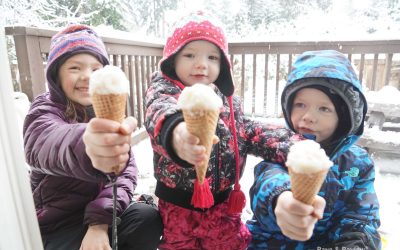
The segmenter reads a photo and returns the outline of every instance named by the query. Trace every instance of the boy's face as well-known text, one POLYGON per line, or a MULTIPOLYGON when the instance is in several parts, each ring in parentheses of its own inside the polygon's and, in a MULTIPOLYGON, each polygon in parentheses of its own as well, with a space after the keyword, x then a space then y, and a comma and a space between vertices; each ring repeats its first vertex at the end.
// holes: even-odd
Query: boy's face
POLYGON ((201 40, 197 40, 189 43, 179 52, 175 58, 175 70, 178 77, 182 83, 186 86, 191 86, 197 83, 202 83, 207 85, 215 82, 218 77, 220 72, 221 56, 220 51, 216 45, 207 41, 201 40))
POLYGON ((91 73, 99 69, 104 67, 97 59, 97 58, 89 54, 77 54, 69 58, 63 63, 59 69, 58 74, 59 79, 63 90, 66 96, 71 100, 84 106, 88 106, 91 105, 91 101, 88 90, 89 88, 89 81, 91 73))
POLYGON ((338 116, 334 105, 328 96, 321 91, 314 88, 303 88, 296 93, 293 103, 293 107, 291 113, 291 121, 296 132, 303 134, 312 134, 316 136, 316 141, 321 142, 330 138, 335 131, 338 125, 338 116))

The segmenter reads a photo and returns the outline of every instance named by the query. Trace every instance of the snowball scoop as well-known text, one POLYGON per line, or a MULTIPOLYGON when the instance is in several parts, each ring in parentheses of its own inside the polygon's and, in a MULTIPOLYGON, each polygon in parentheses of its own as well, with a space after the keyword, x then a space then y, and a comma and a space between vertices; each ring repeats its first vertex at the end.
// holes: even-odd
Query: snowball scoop
POLYGON ((212 143, 216 128, 222 103, 221 98, 216 94, 212 88, 203 84, 195 84, 192 86, 184 88, 177 103, 182 110, 184 119, 187 128, 190 133, 196 136, 200 139, 200 145, 205 146, 208 158, 204 163, 198 166, 195 166, 197 179, 195 181, 194 186, 194 190, 192 198, 192 206, 200 208, 208 208, 212 206, 214 202, 207 179, 205 178, 208 167, 208 162, 212 147, 212 143))
MULTIPOLYGON (((191 112, 195 112, 218 111, 222 106, 222 101, 220 97, 216 94, 212 88, 203 84, 199 83, 192 86, 184 88, 179 98, 178 103, 181 109, 187 111, 191 112)), ((196 116, 196 114, 192 114, 196 116)))
POLYGON ((329 169, 333 164, 329 159, 325 152, 318 143, 312 140, 305 140, 294 143, 291 147, 288 154, 286 164, 288 168, 291 179, 292 192, 295 199, 307 204, 312 204, 316 195, 319 191, 329 169))
POLYGON ((89 91, 90 94, 100 94, 104 95, 111 94, 127 94, 129 91, 129 82, 125 74, 119 67, 111 65, 106 65, 105 67, 93 72, 90 78, 89 91))

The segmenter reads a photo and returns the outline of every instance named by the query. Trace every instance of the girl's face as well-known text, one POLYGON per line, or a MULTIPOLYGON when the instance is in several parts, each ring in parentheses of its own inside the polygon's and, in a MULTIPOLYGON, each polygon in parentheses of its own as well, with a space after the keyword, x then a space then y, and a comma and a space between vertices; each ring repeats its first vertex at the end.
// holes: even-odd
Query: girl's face
POLYGON ((175 58, 175 70, 178 77, 182 83, 186 86, 191 86, 197 83, 202 83, 207 85, 215 82, 218 77, 220 72, 221 56, 220 51, 217 46, 210 42, 202 40, 197 40, 189 43, 179 52, 175 58))
POLYGON ((328 96, 321 91, 314 88, 304 88, 297 92, 293 102, 293 107, 291 113, 291 121, 296 132, 303 134, 312 134, 316 136, 316 141, 321 142, 330 138, 335 131, 338 125, 338 116, 334 105, 328 96))
POLYGON ((67 97, 71 100, 84 106, 88 106, 91 105, 91 101, 88 90, 89 88, 89 81, 91 73, 99 69, 104 67, 97 59, 97 58, 89 54, 77 54, 69 58, 63 63, 59 69, 58 74, 62 89, 67 97))

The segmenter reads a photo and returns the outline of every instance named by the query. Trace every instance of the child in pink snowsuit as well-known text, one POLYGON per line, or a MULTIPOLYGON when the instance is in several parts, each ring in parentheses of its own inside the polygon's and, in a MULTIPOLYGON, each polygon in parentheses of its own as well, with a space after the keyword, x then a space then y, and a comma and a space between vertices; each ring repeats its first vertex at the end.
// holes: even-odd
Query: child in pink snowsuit
POLYGON ((160 63, 161 72, 155 73, 145 98, 145 126, 149 134, 154 152, 154 171, 157 182, 155 194, 159 197, 159 209, 164 225, 164 233, 160 249, 214 249, 233 249, 237 250, 246 249, 251 237, 250 233, 241 221, 240 214, 245 204, 245 197, 240 189, 239 180, 249 153, 284 164, 286 154, 291 143, 300 138, 286 129, 280 129, 253 121, 244 116, 239 97, 233 96, 234 88, 228 52, 227 41, 222 28, 201 12, 187 16, 177 23, 172 35, 167 40, 160 63), (208 208, 198 208, 191 203, 196 175, 195 167, 207 158, 204 146, 199 145, 199 138, 189 133, 183 118, 182 112, 177 103, 183 88, 200 83, 211 87, 221 99, 223 103, 216 130, 216 136, 220 139, 215 141, 211 154, 206 175, 214 200, 214 205, 208 208), (241 202, 235 203, 233 197, 242 198, 241 202))

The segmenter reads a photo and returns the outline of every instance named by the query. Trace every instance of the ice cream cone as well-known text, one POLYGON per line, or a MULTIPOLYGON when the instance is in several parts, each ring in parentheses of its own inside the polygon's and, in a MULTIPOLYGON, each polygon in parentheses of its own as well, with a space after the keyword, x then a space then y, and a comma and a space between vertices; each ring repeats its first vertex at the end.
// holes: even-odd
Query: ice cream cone
POLYGON ((294 198, 304 203, 312 205, 315 197, 318 193, 326 177, 326 175, 329 169, 323 169, 317 172, 311 173, 300 173, 296 172, 288 165, 289 173, 291 180, 291 190, 293 194, 294 198))
MULTIPOLYGON (((204 145, 206 149, 206 153, 209 159, 212 147, 213 136, 214 137, 219 115, 219 110, 196 110, 198 111, 190 110, 186 110, 182 109, 184 118, 187 128, 190 133, 196 136, 200 139, 200 145, 204 145)), ((196 167, 196 172, 197 178, 200 184, 202 184, 206 175, 208 164, 208 158, 203 164, 196 167)))
POLYGON ((288 168, 291 179, 291 190, 295 199, 307 204, 312 204, 322 185, 330 168, 333 164, 318 143, 312 140, 303 140, 296 143, 290 147, 289 153, 287 158, 286 165, 288 168))
POLYGON ((210 208, 214 203, 214 198, 208 181, 206 175, 208 167, 208 163, 213 143, 213 139, 218 121, 220 109, 222 106, 222 100, 214 91, 211 87, 204 84, 195 84, 191 86, 184 88, 178 100, 178 104, 182 110, 187 130, 192 134, 198 137, 201 142, 198 144, 205 146, 206 150, 207 159, 200 165, 195 166, 196 178, 194 185, 191 203, 194 207, 203 209, 206 208, 210 208))
POLYGON ((127 94, 96 94, 96 93, 91 96, 92 100, 92 104, 97 118, 103 118, 119 122, 121 123, 125 117, 126 108, 127 94))

